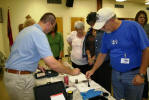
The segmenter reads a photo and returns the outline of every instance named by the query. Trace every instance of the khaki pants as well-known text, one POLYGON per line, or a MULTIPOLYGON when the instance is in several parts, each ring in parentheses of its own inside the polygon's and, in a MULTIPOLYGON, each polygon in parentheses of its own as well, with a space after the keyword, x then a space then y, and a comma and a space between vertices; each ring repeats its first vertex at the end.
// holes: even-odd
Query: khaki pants
POLYGON ((34 95, 33 91, 34 83, 35 83, 34 78, 32 74, 27 74, 23 75, 10 73, 6 72, 4 72, 4 83, 6 87, 8 94, 9 95, 11 100, 34 100, 34 95))

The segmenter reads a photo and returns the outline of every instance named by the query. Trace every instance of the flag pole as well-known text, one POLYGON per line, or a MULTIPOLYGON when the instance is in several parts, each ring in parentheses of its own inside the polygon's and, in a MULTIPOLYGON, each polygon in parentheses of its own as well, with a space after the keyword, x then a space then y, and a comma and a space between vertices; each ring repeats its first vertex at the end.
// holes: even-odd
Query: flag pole
POLYGON ((10 8, 8 6, 8 15, 7 26, 8 36, 10 48, 13 44, 13 39, 11 26, 10 19, 10 15, 9 10, 10 8))

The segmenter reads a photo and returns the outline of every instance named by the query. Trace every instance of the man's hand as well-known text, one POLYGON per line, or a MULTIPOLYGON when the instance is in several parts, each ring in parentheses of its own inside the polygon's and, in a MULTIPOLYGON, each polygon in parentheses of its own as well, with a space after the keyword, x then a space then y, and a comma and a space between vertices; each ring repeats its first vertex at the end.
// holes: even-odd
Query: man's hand
POLYGON ((76 68, 72 69, 72 74, 70 75, 76 75, 80 74, 80 69, 76 68))
POLYGON ((62 63, 62 59, 58 59, 59 62, 62 63))
POLYGON ((62 73, 73 75, 77 75, 80 74, 80 70, 78 68, 74 69, 72 69, 69 67, 65 66, 54 58, 53 56, 49 56, 44 58, 43 59, 47 65, 49 67, 53 70, 57 72, 62 73))
POLYGON ((133 84, 136 85, 142 85, 144 82, 144 77, 143 79, 140 75, 136 75, 133 80, 133 84))
POLYGON ((45 72, 45 68, 42 66, 38 65, 38 69, 42 71, 43 72, 45 72))
POLYGON ((93 70, 90 70, 86 72, 86 78, 88 78, 88 80, 91 76, 92 74, 93 76, 94 72, 93 70))

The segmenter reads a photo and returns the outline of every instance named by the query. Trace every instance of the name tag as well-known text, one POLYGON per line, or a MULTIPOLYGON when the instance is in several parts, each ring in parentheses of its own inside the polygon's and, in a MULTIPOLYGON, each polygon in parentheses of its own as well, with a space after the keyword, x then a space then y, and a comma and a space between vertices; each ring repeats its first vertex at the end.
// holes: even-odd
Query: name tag
POLYGON ((129 64, 130 63, 130 59, 128 58, 121 58, 121 64, 129 64))

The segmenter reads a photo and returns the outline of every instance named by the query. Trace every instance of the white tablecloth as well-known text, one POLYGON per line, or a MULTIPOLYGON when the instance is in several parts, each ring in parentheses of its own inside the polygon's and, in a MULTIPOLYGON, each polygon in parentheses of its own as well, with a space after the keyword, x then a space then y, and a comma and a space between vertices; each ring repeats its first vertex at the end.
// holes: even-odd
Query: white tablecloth
MULTIPOLYGON (((90 86, 89 88, 88 86, 88 82, 82 82, 83 80, 87 80, 84 74, 79 74, 81 75, 74 76, 68 75, 69 79, 69 88, 65 91, 71 91, 69 90, 73 91, 73 100, 82 100, 82 98, 80 94, 80 92, 84 92, 88 90, 93 89, 109 93, 108 99, 111 100, 115 100, 111 95, 111 94, 98 84, 93 81, 94 80, 89 80, 90 86), (77 79, 78 80, 78 84, 75 84, 75 80, 77 79)), ((63 75, 61 74, 60 73, 57 77, 47 78, 40 79, 36 79, 35 82, 36 86, 42 85, 44 84, 48 84, 46 83, 51 82, 64 81, 64 73, 63 75)), ((70 67, 72 66, 66 62, 63 64, 70 67)))

